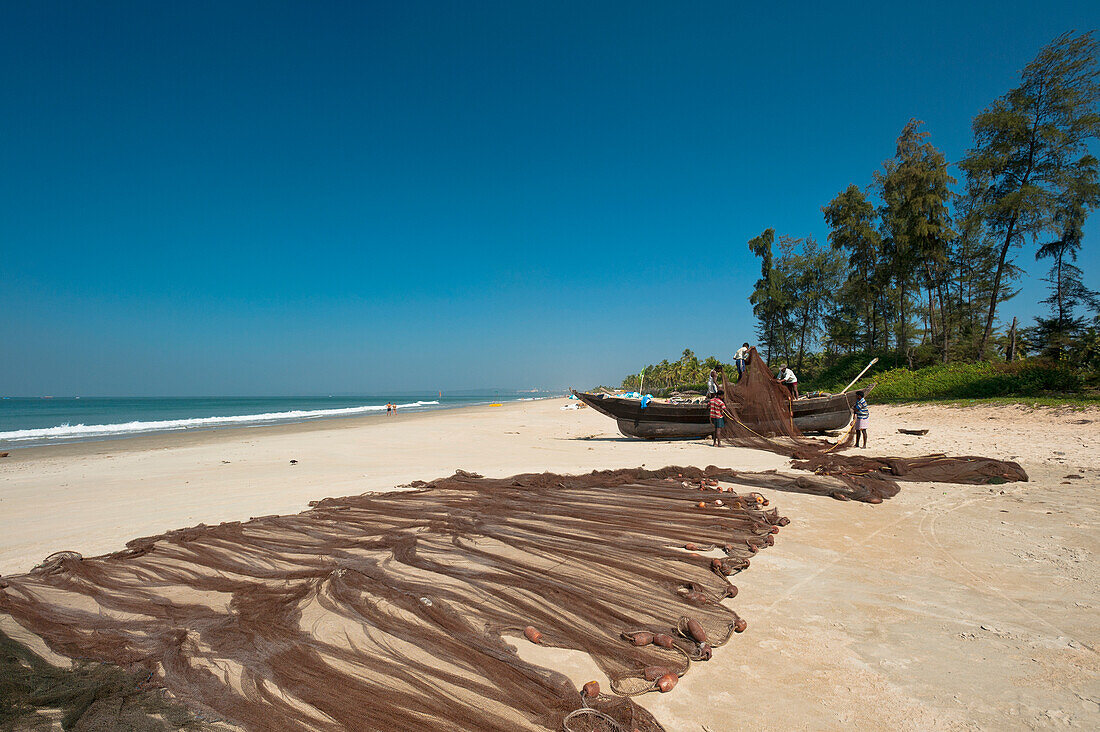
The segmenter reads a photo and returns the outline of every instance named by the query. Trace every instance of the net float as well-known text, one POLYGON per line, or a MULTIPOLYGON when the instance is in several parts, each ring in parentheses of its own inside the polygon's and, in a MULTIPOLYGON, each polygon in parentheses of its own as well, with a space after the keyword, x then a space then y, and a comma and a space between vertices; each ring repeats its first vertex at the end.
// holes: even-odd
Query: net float
POLYGON ((600 686, 598 682, 593 680, 588 682, 583 685, 583 694, 589 698, 594 698, 599 696, 600 692, 600 686))
POLYGON ((527 626, 524 630, 524 634, 529 641, 536 644, 541 643, 542 633, 532 626, 527 626))
POLYGON ((697 505, 698 508, 706 508, 706 503, 702 501, 699 501, 697 505))
POLYGON ((713 571, 725 574, 729 574, 725 571, 725 567, 721 559, 717 558, 713 558, 711 563, 711 567, 713 571))
POLYGON ((707 639, 706 633, 701 624, 693 618, 688 620, 687 624, 687 631, 694 640, 699 643, 705 643, 707 639))
POLYGON ((675 686, 679 678, 673 673, 669 673, 660 677, 657 681, 657 687, 661 693, 666 693, 672 690, 675 686))
POLYGON ((656 634, 653 638, 653 644, 663 648, 672 648, 675 640, 670 636, 666 634, 656 634))
POLYGON ((765 543, 769 546, 774 546, 774 538, 772 534, 768 534, 765 538, 765 543))
POLYGON ((747 627, 747 623, 744 619, 739 617, 734 625, 734 632, 740 633, 745 631, 747 627))
POLYGON ((693 542, 689 542, 684 545, 685 550, 692 551, 699 551, 699 546, 693 542))
POLYGON ((672 672, 669 668, 661 666, 649 666, 644 669, 644 675, 647 681, 654 681, 672 672))
POLYGON ((738 592, 738 588, 734 585, 730 584, 724 589, 723 598, 732 598, 737 596, 738 592))
POLYGON ((698 651, 699 651, 698 655, 700 660, 711 660, 713 653, 712 647, 709 644, 703 643, 699 647, 698 651))
POLYGON ((629 634, 623 634, 623 637, 634 645, 639 647, 649 645, 653 642, 653 634, 648 632, 641 631, 629 634))
POLYGON ((717 506, 721 506, 723 505, 723 501, 721 499, 717 499, 715 502, 716 507, 717 506))
POLYGON ((773 526, 772 525, 770 534, 775 534, 779 533, 779 527, 777 526, 773 526))

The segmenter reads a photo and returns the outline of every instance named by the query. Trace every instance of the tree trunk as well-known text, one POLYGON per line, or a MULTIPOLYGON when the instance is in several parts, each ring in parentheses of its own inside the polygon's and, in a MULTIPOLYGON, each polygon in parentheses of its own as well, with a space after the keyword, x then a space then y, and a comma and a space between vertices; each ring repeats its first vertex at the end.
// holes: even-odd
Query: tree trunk
POLYGON ((1017 318, 1014 317, 1011 325, 1009 337, 1009 344, 1006 350, 1006 362, 1011 362, 1015 360, 1016 353, 1017 323, 1017 318))
POLYGON ((949 359, 949 344, 950 324, 948 318, 948 309, 946 305, 946 296, 945 296, 942 283, 937 286, 937 292, 940 304, 941 316, 941 325, 943 346, 942 359, 942 363, 948 363, 949 359))
POLYGON ((1010 249, 1012 239, 1015 234, 1015 227, 1019 213, 1014 212, 1009 222, 1006 237, 1002 245, 993 285, 984 331, 979 343, 976 356, 980 360, 984 354, 992 329, 1001 285, 1001 281, 1008 253, 1010 249))

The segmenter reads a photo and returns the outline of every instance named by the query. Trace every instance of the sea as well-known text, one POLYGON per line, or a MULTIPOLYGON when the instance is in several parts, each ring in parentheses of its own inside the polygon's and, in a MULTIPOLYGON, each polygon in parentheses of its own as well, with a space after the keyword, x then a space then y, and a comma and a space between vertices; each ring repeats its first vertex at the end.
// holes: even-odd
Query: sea
POLYGON ((60 444, 83 441, 114 439, 157 433, 218 429, 375 415, 386 417, 386 403, 397 403, 398 414, 562 396, 566 392, 485 390, 450 393, 412 393, 357 396, 270 397, 0 397, 0 449, 60 444))

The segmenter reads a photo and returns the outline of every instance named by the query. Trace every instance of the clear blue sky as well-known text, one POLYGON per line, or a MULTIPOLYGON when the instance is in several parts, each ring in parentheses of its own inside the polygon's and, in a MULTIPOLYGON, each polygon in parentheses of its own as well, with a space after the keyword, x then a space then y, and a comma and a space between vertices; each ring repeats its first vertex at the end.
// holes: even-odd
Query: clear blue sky
MULTIPOLYGON (((118 395, 374 393, 402 389, 587 386, 616 381, 645 363, 677 355, 684 347, 725 357, 754 331, 747 297, 759 270, 745 243, 764 228, 825 239, 820 208, 849 183, 868 184, 910 116, 920 118, 952 162, 966 153, 972 116, 1018 82, 1018 71, 1057 33, 1100 27, 1100 2, 889 3, 413 2, 220 2, 8 2, 0 10, 0 277, 0 394, 118 395)), ((1089 285, 1100 289, 1100 223, 1088 223, 1083 263, 1089 285)), ((1003 314, 1033 317, 1044 286, 1031 280, 1003 314)), ((1027 250, 1018 259, 1037 278, 1043 268, 1027 250)))

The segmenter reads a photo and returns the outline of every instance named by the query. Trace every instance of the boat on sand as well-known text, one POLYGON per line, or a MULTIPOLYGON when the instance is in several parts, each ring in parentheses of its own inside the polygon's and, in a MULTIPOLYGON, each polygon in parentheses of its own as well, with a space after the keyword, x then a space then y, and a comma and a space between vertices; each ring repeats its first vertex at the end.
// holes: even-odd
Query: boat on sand
MULTIPOLYGON (((708 406, 704 403, 674 403, 649 400, 643 410, 641 400, 598 393, 573 391, 577 398, 592 408, 616 420, 620 431, 626 436, 649 439, 683 439, 708 437, 713 431, 709 418, 708 406)), ((852 409, 858 397, 854 392, 790 400, 791 414, 795 426, 803 433, 839 430, 848 426, 852 418, 852 409)), ((762 433, 770 431, 761 425, 755 425, 750 422, 745 426, 762 433)), ((869 392, 873 385, 863 391, 869 392)))

